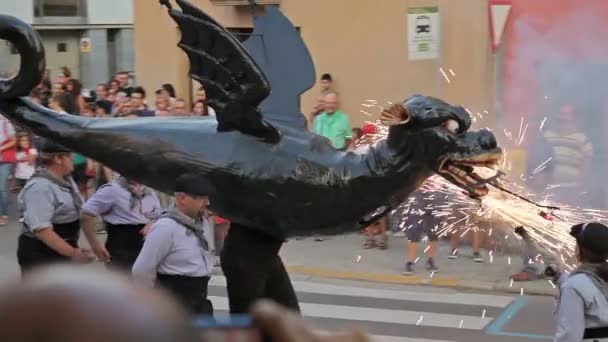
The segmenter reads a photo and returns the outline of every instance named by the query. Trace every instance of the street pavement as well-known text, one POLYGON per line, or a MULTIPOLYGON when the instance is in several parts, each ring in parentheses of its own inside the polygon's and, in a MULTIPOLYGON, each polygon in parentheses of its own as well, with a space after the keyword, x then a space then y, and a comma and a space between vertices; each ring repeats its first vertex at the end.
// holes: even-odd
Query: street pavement
MULTIPOLYGON (((317 331, 338 331, 350 328, 362 328, 372 335, 374 341, 394 342, 489 341, 516 341, 549 340, 554 329, 553 322, 554 298, 549 296, 534 296, 527 292, 511 293, 464 286, 449 279, 478 279, 482 283, 494 284, 501 281, 512 271, 517 271, 516 265, 507 265, 506 256, 496 256, 491 263, 476 264, 468 258, 466 248, 460 260, 447 260, 446 245, 437 261, 441 271, 433 277, 421 268, 418 275, 409 277, 401 275, 403 260, 405 239, 392 239, 389 250, 362 250, 357 233, 324 238, 323 242, 310 238, 288 240, 281 253, 288 268, 301 304, 303 315, 317 331)), ((0 229, 0 284, 19 278, 15 254, 19 227, 15 223, 0 229)), ((217 267, 210 283, 209 294, 218 315, 227 315, 228 305, 224 278, 217 267)), ((103 271, 103 267, 98 263, 90 266, 103 271)))

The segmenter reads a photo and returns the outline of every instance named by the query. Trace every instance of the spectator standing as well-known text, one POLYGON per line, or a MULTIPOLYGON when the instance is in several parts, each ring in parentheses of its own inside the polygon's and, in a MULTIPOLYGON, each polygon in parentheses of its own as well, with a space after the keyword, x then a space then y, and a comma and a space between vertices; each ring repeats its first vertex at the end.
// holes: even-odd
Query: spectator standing
POLYGON ((197 91, 193 107, 193 111, 194 115, 207 116, 216 116, 215 110, 210 106, 208 105, 208 101, 205 89, 201 86, 197 91))
POLYGON ((134 109, 139 111, 141 116, 154 116, 154 112, 148 109, 147 105, 145 103, 146 96, 146 92, 143 87, 137 86, 132 89, 131 96, 131 102, 134 109))
POLYGON ((17 162, 15 168, 15 173, 16 185, 18 189, 22 189, 26 183, 32 176, 35 170, 36 164, 37 150, 31 143, 29 134, 23 133, 17 137, 18 142, 17 147, 16 158, 17 162))
POLYGON ((189 111, 188 112, 187 104, 185 100, 180 98, 176 100, 173 109, 174 116, 189 116, 191 115, 189 111))
POLYGON ((13 165, 16 161, 16 134, 15 129, 11 122, 3 116, 0 116, 0 123, 2 126, 0 132, 0 150, 2 159, 0 161, 0 226, 4 226, 8 224, 8 202, 9 180, 13 167, 13 165))
POLYGON ((329 139, 334 147, 339 150, 345 150, 349 145, 352 138, 352 129, 349 116, 338 108, 340 106, 338 97, 336 93, 328 93, 324 98, 324 112, 316 117, 313 123, 313 132, 329 139))

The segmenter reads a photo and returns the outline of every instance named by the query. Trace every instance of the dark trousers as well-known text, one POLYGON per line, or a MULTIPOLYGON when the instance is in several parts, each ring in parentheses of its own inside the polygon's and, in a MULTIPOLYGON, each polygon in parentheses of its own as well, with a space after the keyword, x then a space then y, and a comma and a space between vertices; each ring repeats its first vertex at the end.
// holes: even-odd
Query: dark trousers
POLYGON ((248 313, 252 304, 256 301, 263 298, 271 299, 279 304, 296 311, 300 311, 298 300, 287 272, 278 254, 283 242, 244 226, 232 223, 224 243, 221 255, 221 267, 226 278, 230 312, 234 314, 248 313))
POLYGON ((105 244, 106 248, 110 254, 111 258, 107 265, 109 269, 130 273, 133 265, 137 258, 143 246, 144 241, 143 236, 140 232, 144 227, 145 225, 141 224, 137 225, 115 225, 105 222, 107 233, 107 239, 105 244))
MULTIPOLYGON (((32 270, 40 266, 57 263, 69 262, 70 258, 62 255, 46 245, 44 242, 36 238, 21 234, 18 240, 17 257, 23 277, 32 270)), ((80 225, 78 220, 73 222, 64 224, 53 224, 53 231, 73 247, 77 248, 78 244, 80 225)))
POLYGON ((192 314, 199 315, 213 315, 213 305, 207 298, 207 296, 209 277, 192 277, 176 275, 157 274, 157 279, 156 286, 169 292, 175 298, 183 304, 185 308, 189 310, 192 314))

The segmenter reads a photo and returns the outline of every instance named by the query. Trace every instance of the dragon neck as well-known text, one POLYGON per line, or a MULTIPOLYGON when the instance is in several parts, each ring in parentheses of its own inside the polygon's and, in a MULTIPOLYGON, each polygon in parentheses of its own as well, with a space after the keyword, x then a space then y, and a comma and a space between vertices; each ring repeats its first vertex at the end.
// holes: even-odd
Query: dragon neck
POLYGON ((422 142, 417 136, 400 134, 396 140, 394 131, 388 138, 379 142, 370 148, 361 163, 364 163, 369 176, 361 186, 376 189, 378 193, 389 193, 404 199, 433 173, 428 167, 422 151, 422 142))

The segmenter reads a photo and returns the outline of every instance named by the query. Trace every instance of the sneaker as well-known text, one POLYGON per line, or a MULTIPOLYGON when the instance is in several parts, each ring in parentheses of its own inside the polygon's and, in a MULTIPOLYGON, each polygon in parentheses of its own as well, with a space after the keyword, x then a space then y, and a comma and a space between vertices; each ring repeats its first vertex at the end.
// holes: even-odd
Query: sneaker
POLYGON ((412 262, 407 262, 406 264, 405 271, 402 273, 405 275, 412 275, 416 272, 415 271, 413 267, 414 263, 412 262))
POLYGON ((480 253, 481 252, 474 252, 473 255, 473 261, 478 263, 482 263, 484 260, 480 253))
POLYGON ((531 273, 524 270, 516 274, 511 276, 511 279, 518 282, 532 281, 537 279, 537 276, 532 274, 531 273))
POLYGON ((448 257, 450 259, 457 259, 459 256, 458 249, 452 249, 452 251, 448 257))
POLYGON ((427 261, 427 270, 430 271, 436 272, 440 270, 438 268, 435 264, 433 259, 431 258, 430 257, 427 261))

